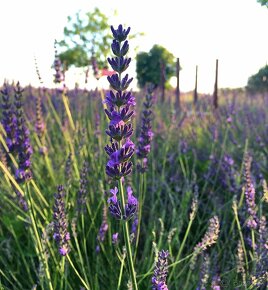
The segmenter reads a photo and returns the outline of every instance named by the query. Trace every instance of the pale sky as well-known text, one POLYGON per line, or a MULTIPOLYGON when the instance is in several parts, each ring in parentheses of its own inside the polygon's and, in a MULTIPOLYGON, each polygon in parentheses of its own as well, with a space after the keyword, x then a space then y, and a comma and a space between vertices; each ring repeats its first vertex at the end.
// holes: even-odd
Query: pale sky
MULTIPOLYGON (((121 0, 9 0, 1 0, 0 19, 1 40, 0 51, 0 79, 1 85, 5 79, 12 81, 20 81, 22 85, 39 85, 34 64, 34 55, 37 59, 38 66, 45 85, 51 86, 53 81, 53 72, 50 68, 54 58, 54 39, 60 40, 63 36, 63 28, 67 23, 67 15, 73 15, 80 10, 91 11, 97 6, 105 14, 110 17, 110 25, 116 26, 121 23, 131 27, 132 33, 142 32, 146 35, 137 40, 130 40, 130 47, 139 46, 139 51, 149 51, 154 44, 162 45, 180 59, 182 69, 180 77, 180 84, 182 92, 192 90, 194 86, 195 66, 198 65, 199 72, 198 87, 198 92, 212 92, 214 84, 216 59, 219 58, 219 87, 238 87, 246 85, 248 77, 255 73, 268 62, 268 39, 267 35, 268 19, 268 9, 259 5, 256 0, 169 0, 161 1, 137 0, 133 1, 121 0), (118 11, 117 16, 113 16, 114 9, 118 11)), ((67 85, 72 87, 79 78, 78 74, 69 77, 67 85)), ((128 73, 135 77, 135 63, 132 62, 128 73)), ((101 82, 106 83, 105 79, 101 82)))

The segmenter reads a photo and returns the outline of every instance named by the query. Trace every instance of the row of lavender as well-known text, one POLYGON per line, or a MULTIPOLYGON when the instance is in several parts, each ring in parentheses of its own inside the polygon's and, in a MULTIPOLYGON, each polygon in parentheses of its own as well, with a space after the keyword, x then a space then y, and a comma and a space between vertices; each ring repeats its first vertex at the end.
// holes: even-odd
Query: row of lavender
MULTIPOLYGON (((107 60, 116 73, 108 78, 111 88, 104 97, 102 91, 91 92, 41 89, 37 92, 33 89, 23 91, 19 85, 15 87, 13 104, 11 87, 7 84, 2 88, 1 171, 1 195, 4 202, 1 208, 1 221, 2 243, 0 264, 1 282, 6 289, 27 289, 32 286, 36 289, 75 289, 80 285, 85 289, 161 289, 234 289, 238 287, 267 289, 268 256, 266 214, 268 200, 266 182, 267 152, 265 146, 267 139, 266 115, 263 106, 265 100, 247 100, 242 96, 232 99, 231 103, 225 103, 217 112, 212 112, 207 100, 200 100, 199 111, 189 109, 177 114, 171 103, 158 105, 156 92, 149 86, 147 92, 136 94, 127 91, 132 79, 123 75, 132 61, 126 56, 130 45, 126 39, 130 29, 124 29, 121 25, 116 29, 112 28, 114 39, 111 47, 115 57, 107 60), (22 101, 23 93, 27 101, 24 114, 22 101), (108 156, 108 163, 104 154, 104 148, 108 156), (107 138, 103 135, 106 126, 107 138)), ((57 61, 57 75, 60 65, 57 61)))

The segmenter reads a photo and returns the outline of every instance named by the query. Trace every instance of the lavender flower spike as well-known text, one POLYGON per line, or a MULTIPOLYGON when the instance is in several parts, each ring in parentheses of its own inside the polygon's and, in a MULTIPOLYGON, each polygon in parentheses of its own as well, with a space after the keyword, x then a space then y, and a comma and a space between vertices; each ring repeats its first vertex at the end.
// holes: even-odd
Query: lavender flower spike
POLYGON ((2 118, 2 122, 1 122, 5 130, 6 134, 6 143, 10 152, 14 152, 16 145, 16 140, 15 136, 16 130, 16 118, 14 115, 14 111, 10 98, 10 90, 7 84, 5 82, 3 88, 1 91, 2 97, 2 101, 1 108, 3 109, 2 113, 3 117, 2 118))
POLYGON ((18 82, 15 91, 15 100, 14 102, 16 110, 15 109, 16 123, 17 127, 16 128, 16 148, 18 155, 19 163, 19 167, 16 172, 16 182, 21 183, 30 180, 32 177, 31 167, 31 163, 30 159, 33 152, 32 146, 31 146, 29 137, 30 133, 27 127, 22 106, 22 95, 23 90, 18 82))
POLYGON ((55 201, 53 210, 54 226, 54 233, 53 237, 57 244, 58 244, 59 250, 60 255, 64 256, 68 254, 70 250, 68 242, 70 239, 70 235, 67 229, 68 225, 65 212, 65 206, 64 201, 65 191, 63 186, 59 184, 57 192, 55 195, 55 201))
POLYGON ((154 275, 152 278, 152 290, 168 290, 168 288, 166 284, 166 280, 168 272, 168 258, 169 252, 163 250, 158 253, 158 259, 155 266, 154 275))
POLYGON ((252 161, 251 157, 247 154, 245 158, 245 180, 246 184, 245 189, 245 194, 247 207, 247 211, 249 215, 249 218, 247 224, 248 228, 252 229, 256 229, 258 225, 259 221, 258 221, 256 208, 255 197, 255 189, 251 179, 250 168, 251 170, 251 161, 252 161))
POLYGON ((193 271, 194 270, 198 256, 209 247, 216 243, 220 232, 220 227, 219 220, 217 216, 213 216, 209 221, 209 225, 208 229, 205 234, 201 241, 195 246, 193 255, 190 262, 190 267, 193 271))
POLYGON ((150 85, 147 90, 146 101, 143 103, 144 109, 142 113, 142 121, 141 132, 140 134, 138 147, 136 151, 138 158, 142 160, 138 166, 138 170, 142 173, 144 173, 147 169, 147 157, 149 153, 151 150, 151 143, 154 133, 153 135, 152 128, 152 112, 151 108, 153 103, 153 97, 152 95, 153 91, 153 87, 154 86, 150 85))
MULTIPOLYGON (((128 75, 122 76, 122 74, 128 67, 132 59, 126 57, 129 47, 128 41, 126 39, 131 28, 123 29, 122 25, 118 25, 118 29, 111 28, 114 38, 111 47, 115 57, 111 58, 108 58, 108 61, 116 73, 107 77, 108 80, 112 89, 104 101, 107 105, 105 112, 110 121, 108 129, 106 131, 107 135, 111 138, 111 145, 106 145, 105 150, 109 157, 106 167, 106 174, 113 179, 120 181, 122 177, 129 175, 131 173, 133 165, 130 160, 135 152, 135 145, 130 139, 133 133, 133 127, 130 119, 134 116, 134 111, 132 108, 135 104, 135 98, 129 93, 125 92, 132 80, 128 75)), ((136 212, 138 204, 137 200, 133 195, 131 189, 128 189, 128 199, 127 204, 120 204, 117 195, 118 189, 115 188, 110 191, 112 195, 108 200, 110 213, 117 219, 130 219, 136 212)), ((124 203, 122 198, 121 203, 124 203)))
POLYGON ((64 81, 64 73, 62 68, 62 64, 60 59, 58 55, 57 48, 56 50, 57 42, 55 39, 54 44, 55 55, 54 60, 54 70, 55 68, 54 81, 56 83, 62 83, 60 82, 64 81))

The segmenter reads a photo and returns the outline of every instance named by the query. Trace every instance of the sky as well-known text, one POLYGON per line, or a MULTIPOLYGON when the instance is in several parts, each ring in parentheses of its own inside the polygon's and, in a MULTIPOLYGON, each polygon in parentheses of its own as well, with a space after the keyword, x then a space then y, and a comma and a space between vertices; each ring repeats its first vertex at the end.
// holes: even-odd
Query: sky
MULTIPOLYGON (((144 32, 144 36, 129 41, 132 48, 138 46, 137 52, 142 51, 148 52, 155 43, 163 46, 172 53, 176 58, 180 58, 182 69, 180 75, 180 87, 183 92, 193 90, 195 79, 195 68, 198 64, 198 92, 211 93, 214 87, 216 59, 219 59, 219 88, 234 88, 246 86, 248 78, 268 63, 268 39, 267 35, 268 19, 268 9, 258 4, 256 0, 169 0, 161 1, 137 0, 133 1, 121 0, 40 0, 2 0, 0 5, 0 29, 1 33, 0 58, 0 82, 9 81, 19 81, 23 85, 31 84, 35 86, 39 86, 34 59, 36 58, 39 70, 45 86, 53 87, 53 72, 51 68, 54 58, 54 39, 61 40, 63 36, 63 30, 67 22, 67 15, 71 16, 80 11, 93 11, 95 7, 99 7, 101 11, 109 17, 109 24, 116 27, 120 24, 131 27, 132 33, 144 32), (113 15, 116 9, 117 14, 113 15)), ((82 74, 76 70, 66 77, 67 86, 72 87, 77 81, 81 81, 81 87, 84 87, 82 74)), ((135 62, 133 60, 128 71, 130 75, 135 77, 135 62)), ((105 87, 107 80, 102 78, 100 85, 105 87)), ((91 81, 89 85, 96 86, 91 81)))

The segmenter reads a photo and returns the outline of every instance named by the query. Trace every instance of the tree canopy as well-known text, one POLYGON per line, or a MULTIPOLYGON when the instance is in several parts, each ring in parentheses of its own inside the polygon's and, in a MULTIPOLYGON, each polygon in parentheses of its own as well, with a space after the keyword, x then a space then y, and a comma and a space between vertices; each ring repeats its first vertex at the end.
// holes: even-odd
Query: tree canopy
POLYGON ((110 30, 110 26, 108 23, 108 17, 101 12, 98 8, 95 8, 93 12, 88 12, 84 14, 77 12, 74 17, 69 16, 67 25, 64 29, 64 39, 59 42, 62 52, 58 55, 66 70, 72 65, 78 67, 83 67, 88 66, 93 57, 95 58, 99 66, 102 67, 106 66, 106 59, 110 51, 110 45, 112 38, 110 30))
POLYGON ((247 90, 252 93, 261 92, 268 92, 268 65, 266 64, 265 66, 258 71, 259 72, 255 74, 250 77, 249 77, 247 85, 247 90))
POLYGON ((137 59, 136 65, 136 69, 138 84, 142 89, 147 83, 151 83, 158 87, 161 82, 164 74, 164 79, 165 85, 171 77, 171 76, 175 75, 176 63, 174 55, 165 48, 159 45, 154 45, 149 52, 141 52, 137 54, 136 61, 137 59))
POLYGON ((266 6, 268 9, 268 0, 258 0, 256 1, 262 5, 262 6, 266 6))

